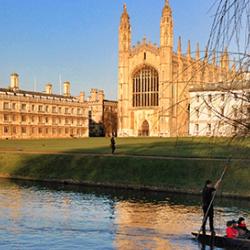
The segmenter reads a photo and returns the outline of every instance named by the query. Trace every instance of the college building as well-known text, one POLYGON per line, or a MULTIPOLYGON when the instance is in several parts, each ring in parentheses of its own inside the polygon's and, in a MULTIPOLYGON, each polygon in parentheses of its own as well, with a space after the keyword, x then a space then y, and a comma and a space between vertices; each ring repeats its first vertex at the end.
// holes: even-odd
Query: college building
POLYGON ((103 91, 92 90, 90 98, 85 98, 84 91, 77 96, 72 96, 70 90, 70 82, 64 82, 63 87, 63 95, 53 94, 53 86, 49 82, 45 87, 45 92, 28 91, 20 89, 19 76, 16 72, 10 75, 10 85, 6 88, 0 88, 0 138, 7 139, 23 139, 46 138, 79 138, 91 136, 110 136, 116 134, 117 124, 117 102, 105 100, 103 91))
POLYGON ((249 133, 250 125, 250 80, 240 80, 235 83, 228 82, 217 84, 211 83, 213 84, 196 85, 190 86, 190 118, 189 134, 192 136, 224 136, 229 137, 237 135, 246 135, 249 133))
POLYGON ((114 135, 115 137, 117 134, 117 105, 118 105, 117 101, 113 101, 105 99, 104 92, 103 90, 93 89, 91 89, 90 95, 88 100, 89 124, 89 134, 91 137, 104 136, 110 137, 114 135))

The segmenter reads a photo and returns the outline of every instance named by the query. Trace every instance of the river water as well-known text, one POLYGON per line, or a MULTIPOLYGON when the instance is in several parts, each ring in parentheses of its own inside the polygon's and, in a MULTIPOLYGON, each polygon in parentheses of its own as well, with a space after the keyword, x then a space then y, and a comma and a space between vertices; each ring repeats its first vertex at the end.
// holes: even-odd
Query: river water
MULTIPOLYGON (((207 247, 202 247, 191 237, 190 232, 199 229, 201 222, 200 198, 195 196, 171 195, 160 193, 142 192, 66 186, 26 182, 12 182, 5 180, 0 180, 0 249, 61 249, 88 249, 92 250, 99 249, 108 249, 135 250, 139 249, 176 250, 212 249, 207 247)), ((243 216, 250 220, 250 204, 244 201, 224 200, 217 198, 216 205, 216 226, 218 230, 223 228, 227 220, 243 216)))

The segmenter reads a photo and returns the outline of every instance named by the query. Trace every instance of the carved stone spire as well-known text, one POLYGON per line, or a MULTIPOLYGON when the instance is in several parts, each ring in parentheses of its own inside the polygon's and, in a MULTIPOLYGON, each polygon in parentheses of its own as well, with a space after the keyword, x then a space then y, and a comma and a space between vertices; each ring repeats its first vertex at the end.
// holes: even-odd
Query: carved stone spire
POLYGON ((216 52, 214 48, 213 52, 212 63, 214 67, 218 66, 216 64, 216 52))
POLYGON ((220 52, 220 67, 223 68, 224 68, 224 54, 220 52))
POLYGON ((178 56, 181 56, 182 51, 181 44, 181 37, 179 37, 178 42, 177 52, 178 56))
POLYGON ((227 50, 227 48, 225 48, 224 52, 221 53, 220 62, 222 70, 223 69, 228 71, 229 69, 229 56, 227 50))
POLYGON ((162 15, 167 14, 169 12, 171 12, 172 13, 169 2, 168 0, 165 0, 165 4, 163 10, 162 15))
POLYGON ((187 56, 190 60, 191 56, 191 43, 189 39, 188 42, 187 52, 187 56))
POLYGON ((200 52, 199 43, 197 43, 196 50, 196 59, 197 61, 200 60, 200 52))
POLYGON ((126 4, 124 4, 123 7, 123 12, 121 16, 120 22, 119 33, 119 50, 122 51, 128 51, 131 45, 131 32, 130 19, 127 10, 126 4))
POLYGON ((122 24, 126 24, 130 23, 130 20, 128 19, 130 19, 127 11, 127 7, 125 3, 123 6, 123 12, 121 16, 120 25, 121 27, 122 24))
POLYGON ((224 66, 227 71, 229 71, 229 56, 227 48, 225 48, 224 53, 224 66))
POLYGON ((212 58, 212 62, 213 68, 212 66, 213 81, 214 83, 218 81, 217 68, 217 60, 216 55, 217 57, 216 51, 214 48, 212 58))
POLYGON ((206 46, 204 58, 204 62, 207 63, 208 63, 208 47, 206 46))
POLYGON ((231 69, 233 73, 236 73, 236 61, 234 57, 233 62, 232 69, 231 69))
POLYGON ((201 68, 200 59, 200 52, 199 43, 197 43, 196 48, 196 83, 199 84, 201 83, 201 76, 202 78, 201 72, 202 66, 201 68))
POLYGON ((169 47, 173 47, 173 24, 172 11, 168 1, 166 1, 162 11, 162 14, 160 28, 160 36, 161 34, 160 41, 161 47, 165 47, 165 46, 169 47))

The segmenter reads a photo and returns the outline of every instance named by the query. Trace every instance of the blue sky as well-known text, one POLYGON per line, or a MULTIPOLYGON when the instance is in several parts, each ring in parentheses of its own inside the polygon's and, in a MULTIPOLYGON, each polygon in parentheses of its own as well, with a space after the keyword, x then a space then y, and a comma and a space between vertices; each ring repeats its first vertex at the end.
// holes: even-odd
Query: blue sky
MULTIPOLYGON (((69 80, 72 85, 72 94, 76 95, 81 91, 85 91, 87 95, 90 88, 100 88, 105 90, 105 97, 116 100, 117 94, 117 86, 118 32, 119 22, 123 7, 123 3, 126 2, 132 25, 132 39, 134 44, 145 36, 151 41, 159 44, 159 30, 161 13, 165 0, 35 0, 0 0, 0 87, 7 87, 9 83, 9 75, 13 72, 19 72, 21 89, 34 90, 34 79, 36 79, 37 91, 43 91, 46 83, 50 81, 53 85, 53 92, 59 93, 59 73, 63 81, 69 80)), ((182 39, 183 50, 186 51, 187 39, 191 40, 192 48, 195 49, 196 42, 200 42, 201 48, 205 47, 213 18, 213 10, 209 10, 215 0, 170 0, 174 18, 175 50, 178 36, 181 35, 182 39)))

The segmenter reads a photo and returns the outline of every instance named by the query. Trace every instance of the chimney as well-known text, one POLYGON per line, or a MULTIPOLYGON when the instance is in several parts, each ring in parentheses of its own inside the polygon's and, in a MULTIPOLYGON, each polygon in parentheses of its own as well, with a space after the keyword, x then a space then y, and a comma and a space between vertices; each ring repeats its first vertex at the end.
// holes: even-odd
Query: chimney
POLYGON ((80 92, 80 95, 79 100, 81 103, 84 102, 85 98, 85 93, 84 92, 80 92))
POLYGON ((10 88, 15 91, 16 90, 20 89, 19 88, 19 75, 16 73, 12 73, 10 76, 10 88))
POLYGON ((96 101, 97 99, 97 89, 91 89, 90 95, 91 93, 91 99, 90 97, 91 101, 96 101))
POLYGON ((102 90, 98 90, 97 93, 97 99, 99 102, 103 102, 104 100, 104 91, 102 90))
POLYGON ((70 96, 70 83, 71 82, 68 81, 64 82, 64 96, 70 96))
POLYGON ((48 83, 49 84, 46 84, 45 90, 46 94, 47 94, 51 95, 52 93, 52 84, 48 83))

